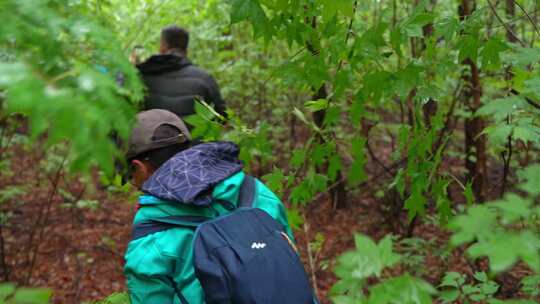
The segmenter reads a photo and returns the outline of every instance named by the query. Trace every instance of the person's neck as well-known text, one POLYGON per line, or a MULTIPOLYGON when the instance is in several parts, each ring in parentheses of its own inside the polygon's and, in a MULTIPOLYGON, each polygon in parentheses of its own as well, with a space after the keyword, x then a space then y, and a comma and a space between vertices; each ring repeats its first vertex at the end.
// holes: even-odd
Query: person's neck
POLYGON ((170 49, 163 53, 166 55, 175 55, 181 57, 187 57, 185 51, 178 49, 170 49))

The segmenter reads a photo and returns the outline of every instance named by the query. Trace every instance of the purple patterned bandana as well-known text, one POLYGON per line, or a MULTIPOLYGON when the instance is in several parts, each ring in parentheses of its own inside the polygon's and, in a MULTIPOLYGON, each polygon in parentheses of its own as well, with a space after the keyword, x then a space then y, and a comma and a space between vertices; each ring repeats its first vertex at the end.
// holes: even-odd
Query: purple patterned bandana
POLYGON ((189 149, 183 151, 177 154, 166 162, 143 184, 142 191, 146 193, 164 200, 173 201, 185 204, 190 204, 198 206, 204 206, 210 204, 212 201, 211 193, 214 186, 229 177, 242 170, 243 166, 242 162, 238 159, 239 149, 234 143, 228 142, 210 142, 197 145, 189 149))

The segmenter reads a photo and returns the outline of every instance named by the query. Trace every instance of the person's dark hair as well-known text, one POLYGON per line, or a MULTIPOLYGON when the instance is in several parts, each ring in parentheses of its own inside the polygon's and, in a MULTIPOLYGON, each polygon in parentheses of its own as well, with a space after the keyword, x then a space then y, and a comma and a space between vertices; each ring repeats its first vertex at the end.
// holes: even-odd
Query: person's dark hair
MULTIPOLYGON (((147 161, 156 169, 160 167, 164 163, 178 153, 192 146, 192 142, 185 142, 151 150, 140 154, 130 159, 129 161, 136 160, 147 161)), ((164 124, 156 129, 153 135, 152 140, 157 141, 165 139, 172 138, 178 135, 181 131, 172 125, 164 124)))
POLYGON ((156 149, 143 153, 131 159, 132 160, 136 160, 145 161, 149 162, 151 166, 155 169, 157 169, 167 161, 178 153, 191 147, 191 142, 179 144, 174 145, 156 149))
POLYGON ((189 42, 189 34, 187 30, 183 28, 179 27, 175 25, 171 25, 166 27, 161 30, 161 38, 166 44, 168 48, 173 49, 187 50, 189 42))

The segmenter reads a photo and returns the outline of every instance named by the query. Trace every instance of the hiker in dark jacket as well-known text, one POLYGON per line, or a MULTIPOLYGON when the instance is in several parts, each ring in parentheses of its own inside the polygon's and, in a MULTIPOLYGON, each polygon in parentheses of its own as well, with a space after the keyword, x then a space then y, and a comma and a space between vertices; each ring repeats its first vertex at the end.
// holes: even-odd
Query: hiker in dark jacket
POLYGON ((194 100, 201 100, 212 105, 217 112, 225 116, 225 105, 218 86, 213 77, 190 62, 187 57, 187 51, 189 40, 189 34, 185 29, 172 25, 161 30, 160 54, 152 56, 144 62, 137 65, 148 90, 144 105, 145 109, 163 109, 168 110, 182 117, 194 114, 194 100))

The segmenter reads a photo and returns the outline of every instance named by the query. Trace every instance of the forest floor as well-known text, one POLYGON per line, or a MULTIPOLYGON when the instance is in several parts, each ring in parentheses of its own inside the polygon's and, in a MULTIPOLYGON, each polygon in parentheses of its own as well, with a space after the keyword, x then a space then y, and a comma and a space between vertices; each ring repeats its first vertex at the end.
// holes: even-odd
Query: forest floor
MULTIPOLYGON (((135 203, 130 195, 113 192, 102 187, 88 187, 81 181, 75 182, 62 172, 45 173, 42 165, 44 156, 19 149, 12 150, 11 163, 12 174, 3 174, 0 178, 0 189, 20 187, 24 192, 0 206, 3 213, 8 212, 7 222, 2 227, 1 261, 3 270, 0 274, 4 280, 18 282, 27 285, 49 287, 54 290, 54 303, 75 304, 98 300, 116 291, 124 291, 126 287, 123 275, 123 254, 130 237, 130 225, 134 212, 135 203), (79 199, 100 202, 91 208, 73 205, 79 199), (51 187, 58 180, 58 191, 52 194, 51 187)), ((306 207, 304 213, 309 229, 301 229, 295 232, 301 254, 310 275, 316 279, 320 297, 328 300, 328 290, 337 281, 332 271, 333 262, 337 256, 354 246, 354 233, 362 233, 379 240, 386 234, 399 232, 395 222, 407 222, 401 213, 392 219, 382 207, 381 199, 376 197, 372 185, 364 185, 359 191, 349 194, 349 209, 334 210, 326 196, 322 196, 315 202, 306 207), (313 241, 318 234, 320 240, 318 248, 312 247, 312 264, 307 257, 307 240, 313 241)), ((440 281, 445 272, 455 270, 471 274, 476 265, 468 263, 460 249, 454 250, 445 258, 438 254, 448 236, 434 224, 423 222, 416 226, 412 233, 415 238, 424 240, 424 245, 410 249, 398 242, 398 246, 407 257, 407 265, 389 271, 396 272, 411 272, 421 275, 434 284, 440 281)), ((518 267, 502 279, 505 283, 501 293, 515 293, 519 286, 519 279, 528 272, 522 267, 518 267)))

